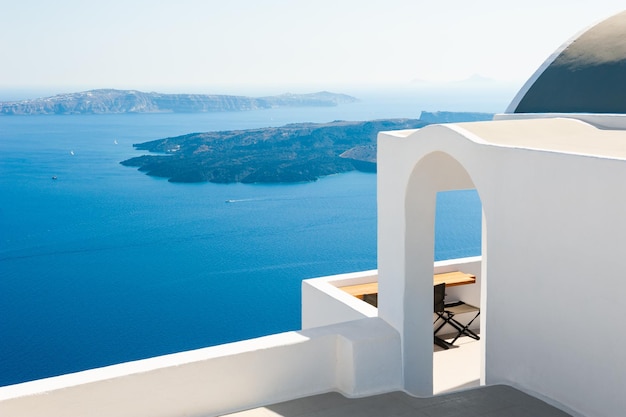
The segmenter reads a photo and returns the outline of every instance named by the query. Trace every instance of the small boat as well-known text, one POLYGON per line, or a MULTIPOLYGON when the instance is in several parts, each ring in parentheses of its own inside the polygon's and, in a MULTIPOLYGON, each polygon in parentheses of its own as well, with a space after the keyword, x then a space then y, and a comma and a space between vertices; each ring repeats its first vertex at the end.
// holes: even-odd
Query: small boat
POLYGON ((57 176, 55 175, 51 177, 53 178, 51 179, 56 180, 57 178, 57 176))

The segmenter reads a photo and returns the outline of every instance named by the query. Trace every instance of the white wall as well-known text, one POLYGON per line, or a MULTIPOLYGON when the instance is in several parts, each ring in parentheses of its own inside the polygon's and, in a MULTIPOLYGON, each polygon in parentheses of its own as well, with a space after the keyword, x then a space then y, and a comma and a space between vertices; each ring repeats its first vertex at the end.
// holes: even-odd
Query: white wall
POLYGON ((597 417, 621 415, 626 409, 626 354, 622 348, 626 343, 626 334, 614 331, 613 326, 626 317, 620 298, 626 291, 622 262, 626 247, 626 162, 622 161, 547 153, 502 151, 494 163, 494 171, 500 174, 491 179, 485 209, 489 224, 487 279, 488 295, 487 339, 486 343, 487 359, 486 376, 489 383, 508 383, 553 399, 585 415, 597 417))
POLYGON ((405 390, 415 395, 428 396, 433 394, 432 323, 433 304, 432 291, 432 282, 434 255, 434 220, 437 191, 475 187, 463 166, 447 154, 438 150, 446 145, 461 152, 472 146, 451 129, 438 125, 431 125, 418 130, 395 132, 381 132, 378 137, 378 232, 379 316, 388 322, 398 330, 402 338, 405 390))
POLYGON ((380 319, 372 318, 298 332, 291 332, 102 368, 0 388, 0 415, 13 417, 136 416, 212 416, 334 390, 341 392, 348 396, 363 396, 401 388, 401 370, 399 336, 394 330, 380 319))
POLYGON ((302 329, 306 329, 344 322, 369 317, 377 317, 378 313, 377 308, 354 297, 337 287, 378 281, 377 271, 373 270, 304 280, 302 284, 302 329))
POLYGON ((455 183, 454 176, 459 175, 462 184, 469 176, 479 192, 485 217, 484 236, 481 330, 485 355, 485 379, 488 384, 510 384, 578 414, 597 417, 621 415, 626 408, 626 354, 621 347, 626 344, 626 335, 612 330, 616 322, 626 317, 619 299, 626 290, 622 261, 626 248, 626 161, 494 146, 478 140, 466 138, 445 126, 429 126, 418 131, 380 134, 378 151, 379 253, 379 315, 401 333, 405 390, 425 395, 432 386, 420 372, 432 372, 432 356, 424 353, 433 347, 423 337, 430 329, 427 312, 414 307, 412 303, 427 304, 432 290, 421 277, 432 267, 432 230, 424 218, 432 213, 432 192, 455 183), (448 155, 461 163, 466 172, 461 172, 440 154, 448 155), (423 179, 433 176, 431 185, 423 179))
POLYGON ((546 118, 553 118, 558 117, 569 118, 573 118, 584 121, 594 126, 605 129, 626 130, 626 115, 622 114, 598 114, 594 113, 582 114, 560 113, 504 113, 494 115, 494 120, 504 120, 546 118))

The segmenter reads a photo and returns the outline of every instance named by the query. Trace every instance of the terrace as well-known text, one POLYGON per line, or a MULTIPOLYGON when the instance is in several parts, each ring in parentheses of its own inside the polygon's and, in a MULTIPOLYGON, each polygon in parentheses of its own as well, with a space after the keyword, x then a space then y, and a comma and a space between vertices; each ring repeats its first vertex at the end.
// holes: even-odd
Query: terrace
MULTIPOLYGON (((39 410, 46 410, 46 415, 79 416, 88 411, 93 415, 215 415, 252 408, 234 415, 251 416, 283 415, 288 416, 341 412, 366 413, 372 406, 387 413, 412 413, 445 411, 450 405, 463 403, 481 415, 498 410, 533 410, 534 416, 565 416, 565 414, 537 399, 507 387, 492 387, 486 392, 454 392, 480 386, 482 343, 469 338, 459 338, 454 349, 444 350, 433 345, 433 394, 453 393, 431 399, 421 399, 399 392, 398 369, 397 357, 383 357, 378 353, 397 348, 397 334, 377 318, 377 308, 343 291, 342 286, 377 281, 377 270, 307 280, 303 281, 303 330, 119 365, 6 387, 0 389, 0 411, 9 416, 36 415, 39 410), (357 380, 370 381, 374 385, 362 384, 357 380)), ((480 302, 481 257, 435 262, 435 273, 463 270, 476 275, 476 284, 449 288, 449 295, 480 302)))
POLYGON ((230 417, 324 417, 353 416, 420 417, 443 416, 490 417, 515 416, 538 417, 565 417, 569 415, 531 396, 504 385, 497 385, 469 391, 459 392, 428 398, 415 398, 399 392, 381 394, 359 399, 350 399, 335 393, 328 393, 231 414, 230 417))
MULTIPOLYGON (((348 286, 376 283, 378 278, 377 271, 366 271, 357 273, 344 274, 307 280, 303 281, 303 329, 335 324, 368 317, 377 317, 379 311, 373 305, 349 294, 344 290, 348 286)), ((433 343, 433 394, 440 394, 468 388, 480 386, 482 360, 481 353, 481 342, 463 335, 455 343, 455 348, 446 350, 433 343)), ((481 264, 481 257, 474 257, 437 262, 434 265, 434 274, 440 274, 455 271, 464 271, 477 277, 474 284, 448 287, 446 297, 463 301, 480 306, 481 264)), ((450 340, 453 333, 451 328, 443 328, 439 335, 450 340)), ((478 319, 470 328, 479 334, 480 326, 478 319)), ((471 315, 456 317, 464 324, 470 319, 471 315)))
MULTIPOLYGON (((482 359, 481 341, 460 337, 454 349, 444 350, 433 344, 433 393, 440 396, 420 399, 400 392, 397 355, 388 356, 379 353, 398 348, 397 334, 377 318, 377 308, 343 291, 342 286, 378 281, 377 270, 307 280, 303 281, 303 330, 119 365, 6 387, 0 390, 0 410, 4 416, 36 415, 42 409, 48 416, 111 415, 191 415, 208 416, 248 409, 234 414, 243 417, 278 415, 285 416, 367 414, 373 409, 387 415, 400 415, 409 412, 416 416, 445 412, 453 405, 466 407, 478 416, 501 412, 531 412, 534 417, 567 415, 546 403, 514 389, 502 386, 458 392, 480 386, 482 359)), ((476 284, 449 288, 449 296, 480 302, 481 257, 438 262, 433 265, 435 273, 463 270, 476 275, 476 284)))

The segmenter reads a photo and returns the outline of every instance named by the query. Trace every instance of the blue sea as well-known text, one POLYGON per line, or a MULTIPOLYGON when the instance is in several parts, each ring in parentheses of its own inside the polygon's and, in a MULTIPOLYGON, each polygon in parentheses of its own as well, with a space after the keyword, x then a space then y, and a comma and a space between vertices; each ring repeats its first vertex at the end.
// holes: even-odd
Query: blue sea
MULTIPOLYGON (((0 346, 0 386, 300 328, 300 287, 302 279, 376 268, 376 174, 355 172, 326 177, 311 183, 262 185, 224 184, 173 184, 118 164, 122 160, 145 153, 133 149, 132 144, 192 132, 277 126, 301 121, 364 120, 387 117, 419 117, 419 108, 404 100, 374 100, 328 108, 277 109, 234 113, 0 117, 0 346)), ((474 190, 439 194, 436 230, 436 259, 480 255, 481 204, 474 190)))

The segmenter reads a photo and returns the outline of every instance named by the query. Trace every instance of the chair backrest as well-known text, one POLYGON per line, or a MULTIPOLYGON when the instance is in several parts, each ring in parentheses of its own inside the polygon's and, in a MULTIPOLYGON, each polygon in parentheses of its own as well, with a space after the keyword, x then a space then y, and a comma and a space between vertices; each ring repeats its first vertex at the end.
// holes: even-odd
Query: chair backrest
POLYGON ((441 283, 434 286, 434 313, 442 313, 445 308, 444 299, 445 301, 445 283, 441 283))

